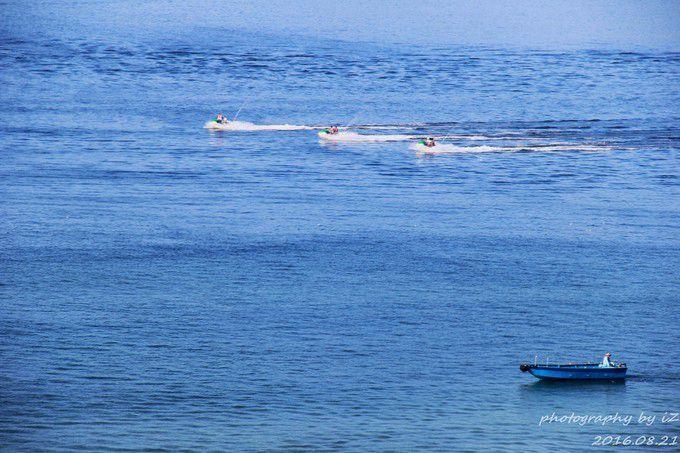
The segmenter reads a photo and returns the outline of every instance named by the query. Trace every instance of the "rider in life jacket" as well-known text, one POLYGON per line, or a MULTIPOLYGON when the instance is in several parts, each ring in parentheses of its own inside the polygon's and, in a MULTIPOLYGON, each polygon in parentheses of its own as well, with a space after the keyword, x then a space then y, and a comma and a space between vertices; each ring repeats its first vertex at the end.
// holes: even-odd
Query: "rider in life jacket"
POLYGON ((336 126, 334 125, 325 130, 327 134, 333 135, 337 134, 339 132, 339 128, 336 126))
POLYGON ((434 147, 436 144, 433 138, 432 137, 428 137, 423 141, 423 145, 427 147, 434 147))

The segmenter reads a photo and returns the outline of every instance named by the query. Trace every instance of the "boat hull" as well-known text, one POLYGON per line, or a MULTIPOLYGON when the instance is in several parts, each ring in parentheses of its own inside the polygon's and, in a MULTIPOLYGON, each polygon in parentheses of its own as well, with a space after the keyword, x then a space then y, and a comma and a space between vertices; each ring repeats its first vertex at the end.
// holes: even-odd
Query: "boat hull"
POLYGON ((612 367, 601 367, 597 365, 586 364, 580 365, 557 365, 553 366, 547 365, 524 365, 523 371, 527 371, 537 378, 544 380, 622 380, 626 378, 627 370, 626 366, 612 367))

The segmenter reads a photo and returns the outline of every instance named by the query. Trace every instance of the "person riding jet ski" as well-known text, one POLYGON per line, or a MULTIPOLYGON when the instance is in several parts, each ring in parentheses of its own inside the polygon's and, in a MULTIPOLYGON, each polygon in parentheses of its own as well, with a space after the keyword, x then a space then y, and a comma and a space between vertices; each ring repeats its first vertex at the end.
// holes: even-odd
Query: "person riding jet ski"
POLYGON ((428 137, 423 141, 423 145, 427 147, 434 147, 436 144, 434 138, 430 137, 428 137))
POLYGON ((219 124, 227 124, 228 122, 227 117, 221 114, 217 114, 216 119, 215 121, 219 124))

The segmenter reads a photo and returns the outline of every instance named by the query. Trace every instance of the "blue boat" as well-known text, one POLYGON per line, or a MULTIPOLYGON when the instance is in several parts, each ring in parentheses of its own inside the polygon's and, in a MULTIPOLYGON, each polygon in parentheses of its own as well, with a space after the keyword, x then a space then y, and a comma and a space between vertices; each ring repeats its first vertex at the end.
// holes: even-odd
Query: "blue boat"
POLYGON ((617 364, 611 367, 603 367, 598 363, 564 364, 530 364, 524 363, 519 365, 522 372, 528 372, 539 379, 548 380, 622 380, 626 378, 627 371, 627 367, 625 363, 617 364))

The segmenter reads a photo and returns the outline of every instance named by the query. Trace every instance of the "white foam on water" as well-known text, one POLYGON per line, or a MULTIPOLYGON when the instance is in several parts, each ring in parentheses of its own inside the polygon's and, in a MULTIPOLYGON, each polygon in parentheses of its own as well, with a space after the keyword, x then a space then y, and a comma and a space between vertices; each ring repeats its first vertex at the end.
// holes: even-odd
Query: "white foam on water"
POLYGON ((488 146, 459 146, 451 144, 437 144, 432 147, 428 147, 419 142, 411 145, 410 148, 415 151, 422 154, 441 154, 464 153, 494 152, 505 150, 503 148, 488 146))
POLYGON ((421 136, 398 134, 389 135, 387 134, 359 134, 355 132, 339 132, 335 134, 328 134, 322 131, 317 134, 323 140, 338 142, 383 142, 400 141, 413 140, 418 138, 421 136))
POLYGON ((519 145, 513 148, 514 151, 526 150, 540 152, 567 151, 587 151, 594 152, 609 151, 616 148, 607 145, 587 144, 549 144, 547 145, 534 145, 530 146, 524 145, 519 145))
POLYGON ((225 124, 221 124, 214 121, 209 121, 204 126, 205 129, 226 131, 280 131, 303 130, 312 130, 316 128, 308 126, 285 124, 263 125, 254 124, 249 122, 241 121, 231 121, 225 124))
POLYGON ((427 147, 420 142, 411 145, 410 148, 415 151, 422 154, 442 154, 465 153, 502 152, 518 152, 522 151, 545 152, 568 151, 577 151, 596 152, 609 151, 615 148, 606 145, 586 144, 527 145, 505 146, 489 146, 485 145, 475 146, 460 146, 446 143, 444 144, 439 143, 432 147, 427 147))
POLYGON ((423 126, 416 124, 392 125, 382 125, 376 124, 374 125, 367 124, 363 125, 355 125, 350 128, 360 129, 381 130, 400 130, 417 128, 423 126))
POLYGON ((473 141, 484 140, 497 140, 502 138, 482 135, 475 135, 457 134, 455 135, 447 135, 437 137, 440 139, 445 138, 452 139, 469 140, 473 141))

